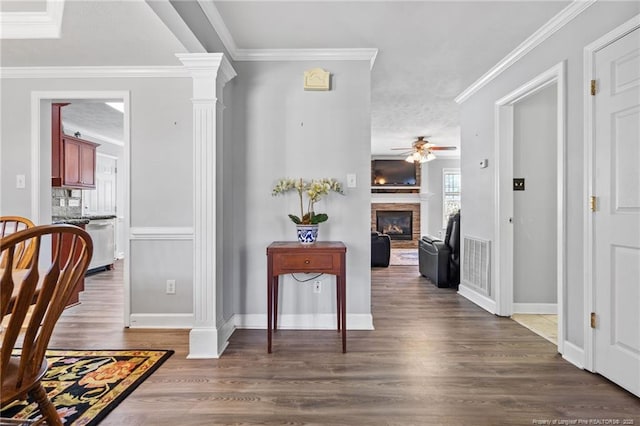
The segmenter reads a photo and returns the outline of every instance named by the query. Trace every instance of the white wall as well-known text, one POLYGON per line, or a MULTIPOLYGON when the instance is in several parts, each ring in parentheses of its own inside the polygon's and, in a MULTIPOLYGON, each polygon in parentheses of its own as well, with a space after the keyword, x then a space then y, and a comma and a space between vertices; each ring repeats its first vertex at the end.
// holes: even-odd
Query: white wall
MULTIPOLYGON (((188 227, 192 226, 192 90, 190 78, 82 78, 74 79, 2 79, 3 87, 0 118, 2 122, 0 153, 1 184, 0 214, 31 217, 31 146, 30 137, 31 91, 130 91, 131 102, 130 213, 131 227, 188 227), (15 189, 15 177, 18 173, 26 175, 26 189, 15 189)), ((137 241, 132 244, 130 260, 131 272, 131 313, 160 313, 166 311, 192 313, 192 268, 190 243, 186 254, 184 241, 168 240, 137 241), (164 295, 165 279, 177 279, 177 295, 164 295), (172 276, 159 276, 160 263, 172 276)), ((43 170, 41 193, 45 194, 50 210, 50 169, 43 170)), ((42 164, 50 163, 50 140, 42 138, 42 164)), ((43 129, 43 134, 50 134, 50 129, 43 129)))
POLYGON ((567 274, 566 305, 568 325, 565 338, 579 348, 583 347, 583 326, 587 317, 583 310, 583 225, 582 217, 586 202, 583 198, 584 177, 583 94, 586 89, 583 80, 583 48, 590 43, 640 12, 640 2, 597 2, 471 97, 461 105, 461 128, 462 144, 461 167, 464 189, 462 193, 462 208, 465 215, 461 225, 463 236, 468 235, 494 241, 495 194, 494 189, 495 158, 494 154, 494 105, 497 100, 561 61, 567 60, 567 229, 567 274), (489 158, 489 168, 478 169, 479 160, 489 158))
POLYGON ((422 176, 421 193, 426 193, 425 201, 421 202, 422 219, 421 221, 422 235, 427 234, 445 239, 446 223, 443 227, 443 170, 449 168, 460 168, 460 158, 438 158, 422 165, 422 176))
POLYGON ((513 162, 514 178, 525 178, 525 191, 514 191, 514 205, 513 289, 514 303, 557 303, 557 234, 556 230, 557 200, 557 173, 556 169, 557 133, 557 85, 553 84, 515 104, 513 109, 514 119, 514 155, 513 162))
MULTIPOLYGON (((234 231, 238 233, 237 245, 235 302, 236 314, 248 316, 259 314, 266 320, 266 248, 272 241, 295 240, 295 227, 286 214, 297 211, 297 198, 293 193, 282 197, 271 197, 271 191, 276 181, 283 177, 321 178, 334 177, 345 183, 347 173, 357 174, 358 188, 345 188, 346 197, 332 193, 316 206, 329 215, 329 221, 320 225, 319 240, 341 240, 347 245, 347 313, 370 315, 370 73, 368 61, 339 61, 334 62, 236 62, 234 66, 239 74, 234 80, 233 131, 233 156, 244 161, 234 163, 232 174, 233 204, 237 207, 233 217, 234 231), (324 92, 303 91, 303 71, 319 66, 332 73, 332 90, 324 92)), ((322 294, 313 294, 311 284, 300 284, 287 277, 283 280, 281 314, 319 314, 335 312, 335 277, 324 276, 322 294)))

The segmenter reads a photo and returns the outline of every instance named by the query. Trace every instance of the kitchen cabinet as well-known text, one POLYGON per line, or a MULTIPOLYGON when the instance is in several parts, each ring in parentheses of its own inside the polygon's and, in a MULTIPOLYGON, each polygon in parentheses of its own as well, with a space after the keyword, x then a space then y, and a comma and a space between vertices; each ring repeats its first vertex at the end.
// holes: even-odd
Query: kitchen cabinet
POLYGON ((69 103, 54 103, 52 106, 52 187, 57 187, 81 189, 96 189, 95 180, 96 148, 100 145, 95 143, 72 136, 64 134, 62 126, 62 108, 69 103))

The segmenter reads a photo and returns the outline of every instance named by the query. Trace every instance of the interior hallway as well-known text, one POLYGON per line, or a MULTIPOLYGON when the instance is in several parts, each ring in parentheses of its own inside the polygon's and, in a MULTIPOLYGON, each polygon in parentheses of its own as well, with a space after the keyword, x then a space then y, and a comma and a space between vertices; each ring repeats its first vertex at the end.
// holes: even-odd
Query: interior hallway
POLYGON ((317 424, 530 425, 537 419, 632 419, 640 425, 640 400, 602 377, 578 369, 561 358, 554 345, 513 321, 490 314, 448 289, 439 289, 418 275, 417 266, 396 266, 374 269, 372 275, 372 305, 376 331, 352 331, 348 333, 347 354, 341 353, 339 334, 334 331, 279 331, 274 338, 274 353, 266 354, 266 330, 236 330, 223 357, 217 360, 187 360, 189 330, 154 330, 122 329, 122 266, 119 262, 115 270, 88 277, 81 304, 65 311, 54 334, 50 347, 75 349, 104 348, 147 348, 174 349, 176 353, 103 421, 101 425, 179 425, 313 423, 317 424))

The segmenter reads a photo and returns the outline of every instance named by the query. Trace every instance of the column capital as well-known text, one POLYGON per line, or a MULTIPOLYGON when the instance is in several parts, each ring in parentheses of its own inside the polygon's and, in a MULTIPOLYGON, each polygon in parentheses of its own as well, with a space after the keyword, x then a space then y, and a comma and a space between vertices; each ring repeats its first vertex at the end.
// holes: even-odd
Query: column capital
POLYGON ((216 81, 223 86, 230 80, 235 77, 237 73, 223 53, 182 53, 176 55, 194 79, 215 77, 216 81))

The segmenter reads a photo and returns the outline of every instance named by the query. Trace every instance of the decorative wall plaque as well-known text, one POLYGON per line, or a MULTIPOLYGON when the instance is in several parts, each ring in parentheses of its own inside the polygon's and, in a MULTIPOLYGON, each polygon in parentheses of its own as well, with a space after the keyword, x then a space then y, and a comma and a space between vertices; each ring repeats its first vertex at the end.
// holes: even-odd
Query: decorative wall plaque
POLYGON ((320 68, 315 68, 304 72, 304 90, 315 91, 326 91, 330 90, 330 72, 324 70, 320 68))

